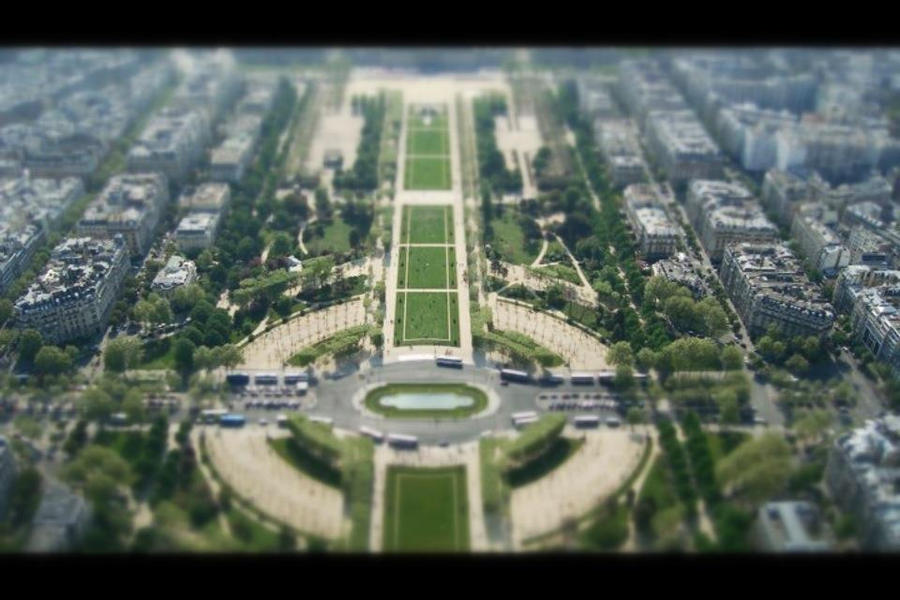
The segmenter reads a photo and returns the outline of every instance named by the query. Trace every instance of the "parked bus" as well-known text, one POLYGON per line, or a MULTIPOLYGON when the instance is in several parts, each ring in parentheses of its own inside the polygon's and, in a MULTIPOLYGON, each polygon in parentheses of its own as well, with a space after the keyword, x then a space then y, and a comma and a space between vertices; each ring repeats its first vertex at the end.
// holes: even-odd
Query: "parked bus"
POLYGON ((260 385, 278 385, 278 375, 276 374, 266 373, 268 374, 259 374, 255 376, 254 380, 255 384, 260 385))
POLYGON ((380 432, 372 428, 365 426, 361 426, 359 429, 359 433, 370 438, 377 443, 381 443, 384 439, 384 435, 380 432))
POLYGON ((238 414, 225 414, 220 417, 219 422, 220 426, 225 427, 243 427, 246 422, 245 416, 238 414))
POLYGON ((602 371, 597 374, 597 378, 600 384, 610 384, 614 382, 615 376, 615 371, 602 371))
POLYGON ((570 378, 572 385, 594 385, 595 381, 594 375, 589 373, 573 373, 570 378))
POLYGON ((208 409, 201 412, 201 419, 203 423, 212 424, 219 422, 220 418, 228 413, 228 411, 224 409, 208 409))
POLYGON ((513 420, 513 424, 516 429, 529 425, 538 421, 538 416, 528 416, 526 417, 521 417, 513 420))
POLYGON ((250 382, 250 376, 245 373, 230 373, 226 375, 226 381, 229 385, 234 386, 247 386, 250 382))
POLYGON ((437 366, 445 367, 463 369, 463 362, 461 358, 451 357, 437 357, 436 362, 437 366))
POLYGON ((512 420, 515 421, 521 419, 535 417, 533 418, 537 418, 537 412, 533 411, 527 411, 523 412, 513 413, 511 416, 512 420))
POLYGON ((528 373, 523 371, 508 369, 500 369, 500 380, 526 383, 531 380, 528 373))
POLYGON ((541 377, 539 381, 540 385, 545 386, 553 386, 562 384, 566 380, 563 376, 552 374, 546 374, 541 377))
POLYGON ((387 439, 388 443, 393 447, 400 449, 410 449, 418 447, 418 437, 399 434, 388 434, 387 439))
POLYGON ((600 422, 600 418, 595 415, 581 415, 574 418, 574 423, 575 427, 580 428, 595 428, 599 426, 600 422))
POLYGON ((283 377, 283 381, 285 385, 290 385, 295 384, 299 382, 309 382, 309 377, 308 373, 299 373, 293 372, 291 373, 285 373, 283 377))

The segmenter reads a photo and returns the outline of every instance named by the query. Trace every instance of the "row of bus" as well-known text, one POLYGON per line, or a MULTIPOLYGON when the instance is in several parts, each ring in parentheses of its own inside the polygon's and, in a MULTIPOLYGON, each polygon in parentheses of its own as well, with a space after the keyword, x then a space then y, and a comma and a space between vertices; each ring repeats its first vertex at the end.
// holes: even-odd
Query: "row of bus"
MULTIPOLYGON (((517 430, 536 422, 539 418, 537 412, 531 411, 525 411, 512 414, 511 417, 513 425, 517 430)), ((573 424, 579 428, 587 428, 598 427, 601 422, 601 418, 596 415, 582 415, 574 417, 573 424)), ((617 427, 621 424, 621 420, 617 417, 610 416, 603 421, 610 427, 617 427)))
MULTIPOLYGON (((557 385, 565 383, 565 377, 560 375, 548 374, 543 375, 535 380, 530 374, 524 371, 509 369, 500 369, 500 377, 503 382, 531 383, 534 381, 542 385, 557 385)), ((577 385, 612 384, 615 378, 615 371, 603 371, 596 373, 572 373, 569 377, 570 384, 577 385)), ((640 383, 647 379, 647 374, 636 373, 633 378, 640 383)))
MULTIPOLYGON (((309 373, 304 372, 286 372, 281 377, 276 373, 260 373, 253 376, 252 381, 255 385, 276 386, 279 384, 279 379, 283 379, 283 385, 290 386, 303 382, 309 383, 310 379, 309 373)), ((249 374, 240 372, 226 373, 226 382, 232 386, 248 386, 251 382, 251 377, 249 374)))

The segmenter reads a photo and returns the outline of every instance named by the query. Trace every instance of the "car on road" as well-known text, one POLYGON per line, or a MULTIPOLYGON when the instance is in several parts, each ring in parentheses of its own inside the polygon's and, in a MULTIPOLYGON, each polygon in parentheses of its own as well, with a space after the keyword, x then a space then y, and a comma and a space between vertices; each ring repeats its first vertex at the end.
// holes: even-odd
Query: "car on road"
POLYGON ((259 424, 263 426, 266 426, 268 423, 266 419, 264 418, 260 418, 259 420, 259 424))
POLYGON ((505 380, 502 380, 500 383, 501 386, 508 386, 509 384, 509 382, 505 380))
POLYGON ((447 447, 449 444, 450 443, 446 440, 441 440, 439 444, 440 447, 447 447))
POLYGON ((753 421, 755 425, 759 425, 763 426, 767 425, 767 421, 765 418, 757 416, 756 418, 755 416, 753 421))

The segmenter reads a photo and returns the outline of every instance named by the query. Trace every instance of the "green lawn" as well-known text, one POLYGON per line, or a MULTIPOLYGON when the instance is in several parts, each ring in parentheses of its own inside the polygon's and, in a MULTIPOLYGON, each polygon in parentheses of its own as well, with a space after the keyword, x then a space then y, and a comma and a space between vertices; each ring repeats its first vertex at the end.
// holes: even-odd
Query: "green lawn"
POLYGON ((440 158, 420 157, 418 158, 407 158, 405 168, 405 188, 409 190, 446 190, 451 188, 450 158, 440 158))
POLYGON ((409 144, 406 152, 410 155, 449 156, 449 137, 447 132, 437 129, 430 128, 428 129, 414 129, 409 131, 409 144))
POLYGON ((401 243, 420 244, 452 244, 454 240, 453 229, 454 229, 452 207, 448 205, 442 206, 418 205, 407 205, 404 210, 403 219, 401 227, 401 243), (409 227, 410 222, 414 224, 411 231, 409 227))
POLYGON ((413 246, 405 249, 407 253, 406 273, 400 273, 401 282, 405 275, 406 287, 416 289, 446 289, 451 287, 448 275, 448 266, 450 259, 447 247, 428 247, 413 246))
POLYGON ((304 231, 304 244, 309 252, 314 255, 325 253, 342 253, 350 251, 349 235, 352 228, 338 217, 331 222, 324 225, 322 236, 312 235, 312 231, 316 231, 316 224, 314 223, 304 231))
POLYGON ((505 210, 502 218, 492 220, 491 225, 493 229, 493 238, 490 242, 492 247, 497 250, 503 260, 514 264, 529 265, 537 258, 541 247, 541 240, 536 240, 531 243, 527 243, 524 233, 518 222, 518 217, 516 211, 505 210))
POLYGON ((442 552, 465 551, 469 546, 468 505, 466 487, 465 466, 435 469, 423 469, 391 466, 388 470, 386 483, 383 548, 389 552, 442 552))
POLYGON ((411 292, 398 295, 397 314, 395 326, 399 339, 398 344, 426 342, 431 343, 442 342, 457 346, 459 337, 458 310, 458 301, 456 293, 430 292, 411 292), (400 301, 401 296, 405 299, 400 301))
POLYGON ((543 274, 547 276, 567 281, 576 285, 581 285, 581 280, 578 275, 576 270, 570 266, 562 264, 556 264, 552 265, 544 266, 533 269, 536 273, 543 274))
POLYGON ((463 384, 387 384, 370 391, 365 398, 365 406, 374 412, 393 418, 459 418, 478 413, 486 408, 488 400, 486 395, 479 389, 463 384), (448 409, 402 409, 392 406, 383 405, 380 400, 388 396, 401 393, 414 394, 447 394, 451 393, 471 397, 475 401, 471 406, 448 409))

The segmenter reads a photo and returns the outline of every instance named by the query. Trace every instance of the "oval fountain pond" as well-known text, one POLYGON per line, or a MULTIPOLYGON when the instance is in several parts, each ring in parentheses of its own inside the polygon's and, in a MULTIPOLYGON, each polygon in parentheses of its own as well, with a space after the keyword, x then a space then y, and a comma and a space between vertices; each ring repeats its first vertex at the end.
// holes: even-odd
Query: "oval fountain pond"
POLYGON ((381 405, 406 410, 451 410, 457 408, 468 407, 474 404, 474 398, 453 393, 397 393, 381 397, 379 401, 381 405))
POLYGON ((457 418, 469 416, 483 411, 487 406, 487 397, 483 390, 464 384, 410 384, 397 383, 382 385, 370 390, 365 396, 365 408, 388 417, 411 418, 457 418))

